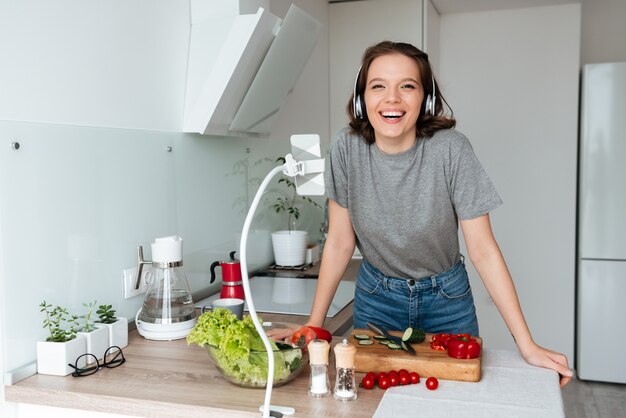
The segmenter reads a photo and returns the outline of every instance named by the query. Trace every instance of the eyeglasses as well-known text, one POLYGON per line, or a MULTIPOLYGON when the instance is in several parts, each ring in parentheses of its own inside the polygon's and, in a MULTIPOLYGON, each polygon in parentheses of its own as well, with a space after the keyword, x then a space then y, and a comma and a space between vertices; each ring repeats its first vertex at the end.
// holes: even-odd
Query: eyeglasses
POLYGON ((98 362, 97 358, 94 354, 88 353, 83 354, 76 359, 75 364, 68 363, 68 366, 74 369, 71 376, 78 377, 91 375, 95 373, 103 367, 110 368, 115 368, 123 364, 126 360, 120 347, 116 346, 111 346, 105 351, 102 363, 98 362), (83 362, 90 364, 95 363, 95 365, 88 367, 78 367, 83 362), (109 355, 113 356, 110 360, 106 360, 109 355))

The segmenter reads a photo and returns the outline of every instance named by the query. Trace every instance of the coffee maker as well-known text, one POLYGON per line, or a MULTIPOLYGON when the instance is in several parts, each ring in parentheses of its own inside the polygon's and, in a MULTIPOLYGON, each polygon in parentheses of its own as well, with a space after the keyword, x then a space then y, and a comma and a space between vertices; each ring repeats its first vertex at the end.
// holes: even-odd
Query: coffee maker
POLYGON ((235 255, 236 251, 231 251, 229 255, 231 260, 225 262, 223 261, 216 261, 211 265, 210 270, 211 276, 210 283, 213 283, 216 277, 215 270, 218 266, 222 268, 222 286, 220 294, 220 298, 231 298, 244 299, 244 292, 242 284, 241 268, 240 261, 235 259, 235 255))
POLYGON ((158 238, 151 244, 153 261, 143 260, 143 248, 138 246, 138 268, 137 285, 142 276, 142 269, 144 264, 151 263, 153 269, 145 275, 148 287, 143 305, 136 315, 135 319, 138 333, 148 339, 157 340, 171 340, 185 338, 195 325, 196 321, 195 309, 187 279, 183 270, 182 251, 182 239, 177 236, 167 236, 169 237, 158 238))

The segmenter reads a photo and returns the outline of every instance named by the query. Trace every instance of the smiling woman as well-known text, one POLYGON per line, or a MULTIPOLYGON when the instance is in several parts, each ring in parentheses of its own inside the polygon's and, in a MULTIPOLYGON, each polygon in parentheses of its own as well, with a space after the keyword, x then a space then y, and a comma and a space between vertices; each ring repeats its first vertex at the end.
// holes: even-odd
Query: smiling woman
POLYGON ((329 201, 329 230, 321 265, 315 298, 308 325, 321 326, 340 280, 356 244, 364 258, 357 278, 354 303, 354 328, 363 328, 370 322, 392 330, 415 328, 432 333, 479 335, 478 319, 463 256, 460 252, 458 229, 460 223, 470 258, 527 362, 556 370, 562 375, 562 385, 566 384, 572 375, 565 356, 540 347, 533 340, 520 307, 513 281, 491 230, 489 213, 503 203, 476 156, 468 139, 454 128, 456 123, 452 116, 444 114, 444 100, 431 69, 427 54, 409 44, 385 41, 370 47, 365 52, 348 108, 349 126, 339 132, 332 146, 326 184, 329 201))

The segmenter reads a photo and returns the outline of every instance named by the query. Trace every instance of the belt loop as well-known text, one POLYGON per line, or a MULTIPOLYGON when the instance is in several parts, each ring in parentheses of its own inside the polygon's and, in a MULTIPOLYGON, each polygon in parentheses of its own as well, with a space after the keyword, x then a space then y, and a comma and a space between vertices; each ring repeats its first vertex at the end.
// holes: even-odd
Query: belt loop
POLYGON ((436 294, 437 282, 436 276, 431 276, 432 294, 436 294))
POLYGON ((465 256, 462 254, 460 254, 461 260, 461 261, 464 265, 465 260, 465 256))
POLYGON ((389 291, 388 278, 386 275, 383 275, 383 287, 385 291, 389 291))

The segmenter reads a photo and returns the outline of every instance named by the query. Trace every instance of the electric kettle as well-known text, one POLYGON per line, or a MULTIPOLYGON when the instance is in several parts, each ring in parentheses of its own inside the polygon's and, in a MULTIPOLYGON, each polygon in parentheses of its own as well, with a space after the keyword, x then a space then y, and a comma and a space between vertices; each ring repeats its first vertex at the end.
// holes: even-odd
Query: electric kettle
POLYGON ((138 247, 138 281, 141 277, 143 264, 151 263, 153 269, 145 275, 148 287, 143 305, 135 317, 138 333, 148 339, 159 340, 171 340, 185 338, 195 325, 196 321, 195 308, 192 299, 189 285, 182 267, 182 239, 177 236, 158 238, 151 244, 153 261, 144 261, 142 247, 138 247))
POLYGON ((211 275, 210 282, 212 284, 215 280, 215 268, 219 266, 222 268, 222 286, 220 294, 220 298, 231 298, 244 299, 244 292, 242 284, 241 266, 239 260, 236 260, 234 256, 237 251, 232 251, 230 254, 230 260, 225 262, 221 261, 216 261, 211 265, 210 270, 211 275))

